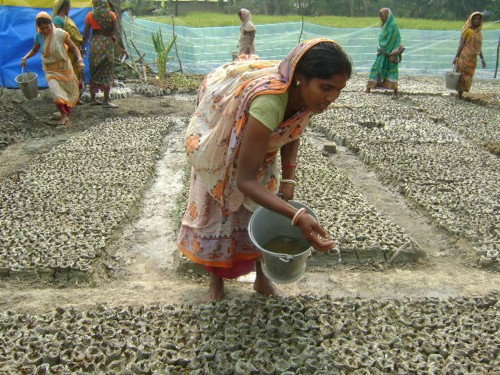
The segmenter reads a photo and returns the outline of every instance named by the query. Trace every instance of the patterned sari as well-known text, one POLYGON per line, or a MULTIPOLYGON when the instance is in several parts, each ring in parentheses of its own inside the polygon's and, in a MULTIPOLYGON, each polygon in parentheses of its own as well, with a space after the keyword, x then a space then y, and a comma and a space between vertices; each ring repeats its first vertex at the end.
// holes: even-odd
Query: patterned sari
MULTIPOLYGON (((79 91, 78 80, 74 73, 73 69, 66 50, 65 39, 69 38, 69 34, 65 31, 61 29, 53 27, 53 32, 44 41, 42 52, 42 57, 43 69, 45 73, 47 82, 55 103, 58 108, 67 114, 71 112, 71 107, 74 107, 77 103, 80 95, 79 91)), ((45 13, 46 14, 38 16, 51 19, 49 15, 45 13)))
POLYGON ((379 11, 387 16, 386 22, 383 25, 378 37, 378 56, 373 64, 369 75, 369 79, 367 84, 367 88, 383 87, 384 88, 393 89, 393 90, 398 88, 398 65, 400 61, 400 56, 396 58, 389 56, 400 49, 401 45, 401 39, 399 29, 395 18, 389 8, 384 8, 379 11))
POLYGON ((93 9, 92 16, 96 22, 100 25, 102 33, 93 32, 91 40, 89 57, 91 81, 90 82, 90 89, 92 93, 97 93, 99 90, 103 92, 109 92, 113 83, 114 75, 114 58, 115 38, 113 34, 113 17, 107 0, 93 0, 93 9))
MULTIPOLYGON (((206 266, 209 271, 214 272, 221 277, 234 278, 251 271, 255 261, 260 255, 248 236, 247 225, 256 204, 245 197, 237 187, 236 177, 238 165, 238 154, 248 117, 248 110, 253 98, 263 94, 279 94, 288 91, 297 63, 305 52, 319 42, 332 41, 325 39, 316 39, 304 42, 295 47, 282 62, 258 60, 252 61, 237 61, 224 65, 207 75, 201 86, 197 101, 197 108, 188 126, 186 133, 185 145, 189 161, 192 166, 190 192, 178 239, 179 250, 193 261, 206 266)), ((268 145, 265 160, 258 173, 259 182, 273 192, 277 192, 278 180, 277 154, 282 146, 299 138, 303 134, 313 112, 307 110, 298 113, 283 122, 271 135, 268 145)))
POLYGON ((456 63, 456 70, 461 73, 461 75, 457 85, 457 91, 462 91, 469 92, 472 84, 473 75, 474 75, 477 63, 477 56, 481 53, 482 47, 482 35, 481 31, 482 27, 482 14, 479 12, 474 12, 468 18, 462 30, 461 41, 465 41, 464 47, 456 63), (477 15, 481 15, 481 24, 476 28, 472 28, 472 18, 477 15))

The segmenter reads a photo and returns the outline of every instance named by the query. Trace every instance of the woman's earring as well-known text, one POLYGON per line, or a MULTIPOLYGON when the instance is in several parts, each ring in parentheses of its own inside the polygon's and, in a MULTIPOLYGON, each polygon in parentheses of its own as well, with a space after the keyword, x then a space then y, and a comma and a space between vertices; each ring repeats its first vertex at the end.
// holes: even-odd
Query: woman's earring
POLYGON ((297 88, 300 84, 300 81, 297 81, 296 84, 297 88))

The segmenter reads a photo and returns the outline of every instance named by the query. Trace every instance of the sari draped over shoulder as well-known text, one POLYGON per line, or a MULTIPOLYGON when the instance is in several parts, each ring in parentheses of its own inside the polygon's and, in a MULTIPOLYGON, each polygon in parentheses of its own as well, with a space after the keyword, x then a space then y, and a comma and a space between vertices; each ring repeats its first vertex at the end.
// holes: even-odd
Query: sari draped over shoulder
POLYGON ((389 8, 384 8, 379 11, 385 13, 387 17, 386 21, 383 25, 378 37, 378 55, 370 71, 367 87, 369 88, 382 87, 390 89, 398 89, 398 65, 401 57, 394 59, 391 54, 401 51, 401 39, 399 29, 395 18, 389 8))
POLYGON ((42 51, 42 56, 43 68, 46 76, 47 82, 53 97, 54 101, 58 107, 74 107, 77 103, 80 95, 77 77, 74 72, 66 50, 65 39, 69 38, 69 34, 64 30, 57 28, 53 28, 53 33, 45 40, 42 51))
POLYGON ((112 19, 111 10, 109 4, 107 0, 93 0, 93 16, 99 24, 103 30, 112 30, 112 19))
MULTIPOLYGON (((67 15, 63 17, 58 15, 64 2, 63 0, 55 0, 53 7, 53 12, 52 16, 55 24, 57 19, 61 20, 62 24, 62 29, 69 33, 70 38, 75 45, 80 48, 82 43, 83 37, 78 28, 72 19, 67 15)), ((80 78, 83 71, 78 64, 78 58, 71 50, 67 50, 72 66, 76 76, 80 78)))
POLYGON ((459 57, 456 64, 456 70, 461 73, 461 75, 457 85, 457 90, 462 91, 469 92, 470 90, 477 63, 477 56, 481 53, 482 47, 482 32, 481 34, 482 24, 476 28, 472 28, 472 18, 478 14, 482 16, 481 12, 474 12, 469 17, 462 30, 461 39, 465 44, 459 57))
MULTIPOLYGON (((329 39, 317 39, 301 43, 282 61, 248 60, 229 63, 211 72, 203 81, 197 99, 197 107, 186 131, 185 146, 189 161, 192 167, 190 192, 178 239, 179 250, 196 263, 233 270, 219 275, 223 277, 236 277, 252 270, 239 267, 241 261, 253 261, 259 257, 259 253, 248 237, 247 224, 256 205, 248 199, 238 190, 236 178, 238 163, 238 155, 248 118, 248 110, 253 98, 263 94, 281 94, 288 90, 297 64, 304 53, 313 46, 329 39)), ((296 114, 279 125, 270 137, 264 162, 257 175, 261 183, 273 192, 278 192, 278 169, 276 156, 282 146, 299 138, 305 130, 313 113, 306 110, 296 114)))
POLYGON ((105 93, 110 91, 114 78, 114 59, 115 39, 113 35, 113 19, 117 17, 111 10, 107 0, 93 0, 93 11, 87 15, 86 23, 91 25, 91 17, 96 21, 104 33, 98 33, 93 30, 90 45, 89 59, 90 67, 90 91, 95 94, 100 91, 105 93))

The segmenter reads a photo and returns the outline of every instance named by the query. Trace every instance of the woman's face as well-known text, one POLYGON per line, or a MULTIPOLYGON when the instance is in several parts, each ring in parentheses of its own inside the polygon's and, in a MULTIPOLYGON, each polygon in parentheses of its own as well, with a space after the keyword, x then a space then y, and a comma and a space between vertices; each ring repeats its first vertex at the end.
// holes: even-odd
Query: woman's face
POLYGON ((387 20, 387 14, 385 14, 382 12, 380 12, 379 15, 380 19, 383 25, 387 20))
POLYGON ((341 90, 345 88, 348 77, 346 74, 337 74, 327 79, 316 78, 306 79, 302 80, 303 84, 299 86, 300 91, 299 92, 304 106, 314 113, 320 113, 325 111, 329 106, 332 103, 339 97, 341 90))
POLYGON ((48 36, 52 33, 52 23, 46 23, 48 24, 43 23, 39 26, 40 32, 41 32, 43 36, 47 37, 48 36))
POLYGON ((474 16, 471 21, 472 27, 476 28, 477 27, 481 25, 482 19, 481 15, 478 14, 474 16))

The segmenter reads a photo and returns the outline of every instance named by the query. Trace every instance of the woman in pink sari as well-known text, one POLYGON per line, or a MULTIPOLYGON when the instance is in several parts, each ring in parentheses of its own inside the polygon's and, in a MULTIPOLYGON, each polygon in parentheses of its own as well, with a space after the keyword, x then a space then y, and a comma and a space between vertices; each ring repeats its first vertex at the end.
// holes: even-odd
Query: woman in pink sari
POLYGON ((254 290, 265 295, 275 294, 277 290, 264 274, 259 261, 259 253, 249 238, 247 226, 253 211, 260 205, 290 218, 292 224, 298 226, 313 247, 321 251, 330 250, 335 244, 317 220, 287 203, 294 195, 296 161, 300 139, 314 113, 322 113, 339 95, 351 74, 351 62, 340 46, 331 40, 317 39, 304 42, 295 47, 283 61, 246 60, 229 63, 208 74, 201 86, 196 110, 187 129, 185 147, 192 167, 189 199, 178 238, 178 245, 181 252, 194 262, 204 265, 210 273, 209 300, 221 300, 224 295, 224 278, 235 278, 256 270, 254 290), (277 163, 278 152, 281 160, 281 177, 277 163))
POLYGON ((480 56, 482 66, 483 70, 486 66, 485 60, 482 53, 482 35, 481 31, 482 27, 483 19, 482 13, 478 12, 474 12, 469 17, 463 27, 459 47, 452 64, 456 66, 457 72, 461 73, 461 75, 457 85, 458 97, 462 98, 464 91, 469 93, 477 63, 477 56, 480 56))

